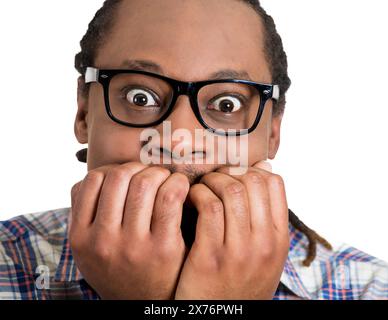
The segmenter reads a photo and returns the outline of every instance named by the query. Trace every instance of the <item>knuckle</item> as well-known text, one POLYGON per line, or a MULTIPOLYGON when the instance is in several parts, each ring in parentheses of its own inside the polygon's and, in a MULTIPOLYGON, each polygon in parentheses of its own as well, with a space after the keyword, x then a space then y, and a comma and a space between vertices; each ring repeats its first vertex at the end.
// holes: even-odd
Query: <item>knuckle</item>
POLYGON ((99 171, 89 171, 85 177, 84 180, 86 185, 87 184, 97 184, 102 182, 104 178, 104 173, 99 171))
POLYGON ((159 245, 156 251, 156 255, 158 259, 159 260, 166 261, 170 261, 176 254, 176 248, 174 245, 167 241, 162 241, 159 245))
POLYGON ((173 173, 171 176, 177 184, 177 185, 182 186, 184 185, 189 186, 189 181, 186 175, 185 175, 181 173, 175 172, 177 173, 173 173))
POLYGON ((244 191, 244 187, 242 183, 235 181, 237 182, 232 182, 227 184, 225 188, 226 193, 230 195, 240 196, 242 195, 244 191))
POLYGON ((254 184, 258 184, 261 185, 265 183, 264 179, 259 173, 253 172, 249 172, 248 174, 247 172, 246 179, 249 181, 254 184))
POLYGON ((166 168, 161 166, 158 166, 154 167, 158 175, 159 173, 162 176, 168 176, 172 173, 166 168))
POLYGON ((283 187, 284 187, 284 181, 282 177, 280 175, 276 174, 272 174, 269 178, 269 182, 274 185, 276 186, 283 187))
POLYGON ((174 189, 168 190, 164 190, 163 193, 162 197, 162 201, 167 207, 179 201, 182 201, 183 199, 183 192, 180 190, 176 188, 174 189))
POLYGON ((108 172, 108 176, 115 180, 121 180, 126 178, 128 174, 128 172, 124 169, 120 167, 115 167, 108 172))
POLYGON ((136 193, 141 194, 142 194, 148 190, 153 184, 153 180, 151 176, 143 175, 134 175, 132 179, 130 184, 131 184, 133 188, 136 193))
POLYGON ((112 252, 111 248, 106 244, 106 241, 98 239, 99 240, 96 240, 93 246, 93 248, 94 256, 100 261, 104 261, 109 260, 110 257, 112 252))
POLYGON ((211 214, 215 215, 219 214, 223 214, 223 211, 224 209, 222 201, 217 199, 212 199, 210 200, 205 202, 204 205, 204 211, 205 211, 211 214))
POLYGON ((236 266, 238 270, 243 270, 250 258, 246 251, 247 250, 243 250, 240 248, 234 248, 236 249, 232 250, 233 262, 233 266, 236 266))
POLYGON ((162 201, 167 205, 172 204, 183 201, 186 197, 189 190, 190 186, 186 177, 182 174, 178 174, 174 173, 174 178, 173 176, 174 181, 171 180, 171 183, 162 185, 159 190, 162 196, 162 201))
POLYGON ((194 242, 192 252, 194 253, 188 255, 187 259, 191 265, 192 265, 203 274, 208 274, 213 273, 216 271, 220 271, 224 264, 224 257, 223 253, 218 250, 207 247, 202 247, 194 242))
POLYGON ((249 257, 245 254, 241 253, 237 255, 236 259, 236 263, 238 270, 245 270, 243 269, 247 267, 249 260, 250 262, 250 257, 249 257))
POLYGON ((261 258, 265 260, 272 260, 272 259, 274 256, 275 249, 273 245, 267 244, 265 244, 261 246, 259 250, 261 258))
POLYGON ((140 263, 142 258, 144 255, 144 250, 142 253, 141 251, 134 248, 130 249, 132 250, 127 250, 125 254, 125 258, 126 262, 132 265, 134 265, 140 263))
POLYGON ((78 182, 72 186, 71 191, 71 197, 74 198, 78 191, 82 182, 83 181, 80 181, 78 182))

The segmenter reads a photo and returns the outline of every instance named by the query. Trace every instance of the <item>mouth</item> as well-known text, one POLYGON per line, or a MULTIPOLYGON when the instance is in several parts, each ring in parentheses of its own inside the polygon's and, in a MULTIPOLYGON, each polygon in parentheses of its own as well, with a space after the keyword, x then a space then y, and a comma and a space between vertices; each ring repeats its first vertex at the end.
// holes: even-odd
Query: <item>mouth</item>
POLYGON ((205 159, 206 154, 202 151, 195 151, 191 152, 186 155, 184 154, 183 156, 178 153, 170 151, 167 150, 163 148, 159 148, 159 149, 156 148, 149 151, 149 155, 160 163, 163 163, 163 161, 170 163, 182 164, 186 163, 195 164, 197 160, 202 160, 202 162, 197 163, 202 164, 204 159, 205 159), (162 160, 161 162, 159 161, 162 160))

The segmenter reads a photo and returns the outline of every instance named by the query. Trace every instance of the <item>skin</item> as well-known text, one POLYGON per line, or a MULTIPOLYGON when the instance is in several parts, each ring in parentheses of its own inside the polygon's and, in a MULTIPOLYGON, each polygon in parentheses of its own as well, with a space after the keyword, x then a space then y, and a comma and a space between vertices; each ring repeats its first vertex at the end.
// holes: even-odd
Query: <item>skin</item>
MULTIPOLYGON (((88 143, 87 176, 71 188, 72 212, 70 221, 69 238, 75 260, 86 281, 105 299, 273 299, 289 249, 288 220, 288 209, 284 184, 280 175, 272 173, 261 161, 274 158, 279 146, 282 115, 272 117, 272 101, 267 102, 260 124, 249 136, 249 170, 245 175, 229 176, 228 165, 174 165, 146 166, 140 163, 140 129, 123 126, 112 121, 105 112, 101 85, 93 82, 88 95, 82 94, 83 81, 81 76, 78 81, 78 109, 74 127, 77 140, 82 144, 88 143), (195 241, 189 250, 185 245, 180 227, 184 202, 198 209, 198 218, 195 241)), ((150 0, 132 0, 123 2, 118 11, 112 32, 97 54, 95 68, 118 68, 125 59, 152 60, 162 66, 166 76, 185 81, 207 80, 210 74, 221 69, 246 70, 255 82, 272 83, 270 71, 264 55, 262 26, 259 17, 251 8, 237 1, 200 0, 196 1, 165 0, 161 2, 150 0)), ((192 131, 203 128, 192 113, 187 96, 180 96, 170 117, 172 130, 185 128, 192 131)), ((183 139, 176 143, 192 145, 191 139, 183 139)), ((162 124, 155 128, 162 134, 162 124)))

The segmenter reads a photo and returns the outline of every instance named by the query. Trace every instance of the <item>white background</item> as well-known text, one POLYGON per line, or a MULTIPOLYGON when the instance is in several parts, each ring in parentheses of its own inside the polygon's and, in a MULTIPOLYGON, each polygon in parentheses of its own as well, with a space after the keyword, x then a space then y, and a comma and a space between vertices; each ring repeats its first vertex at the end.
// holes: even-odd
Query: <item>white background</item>
MULTIPOLYGON (((388 204, 387 200, 388 160, 388 115, 387 90, 388 84, 387 1, 335 0, 262 0, 262 4, 274 18, 283 40, 289 61, 289 73, 293 83, 288 95, 288 102, 283 122, 281 145, 276 160, 272 161, 273 169, 285 179, 289 207, 309 226, 317 231, 335 245, 345 242, 382 259, 388 261, 388 204)), ((70 187, 86 175, 86 164, 78 163, 74 153, 84 146, 78 145, 73 132, 73 124, 76 111, 76 79, 78 74, 73 67, 75 53, 79 52, 79 43, 96 11, 102 4, 101 0, 75 1, 24 0, 3 2, 0 14, 0 83, 1 97, 0 136, 1 141, 0 220, 22 214, 70 206, 70 187)))

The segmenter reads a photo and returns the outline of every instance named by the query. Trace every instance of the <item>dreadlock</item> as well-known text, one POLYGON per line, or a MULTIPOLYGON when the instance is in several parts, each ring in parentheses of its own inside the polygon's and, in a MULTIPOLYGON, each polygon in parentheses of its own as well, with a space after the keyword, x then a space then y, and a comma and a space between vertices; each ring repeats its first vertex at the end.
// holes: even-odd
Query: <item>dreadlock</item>
MULTIPOLYGON (((272 17, 268 15, 261 5, 259 0, 236 0, 244 3, 251 7, 258 14, 262 21, 264 36, 265 57, 269 66, 273 83, 279 84, 280 94, 279 99, 273 103, 273 116, 275 117, 284 113, 286 103, 286 99, 285 95, 291 84, 291 81, 288 75, 288 69, 287 56, 284 50, 281 38, 277 31, 276 26, 272 17)), ((87 31, 80 42, 81 50, 75 57, 75 67, 84 79, 87 66, 94 66, 94 61, 98 50, 106 39, 113 26, 116 9, 123 0, 105 0, 102 7, 96 13, 92 21, 89 23, 87 31)), ((303 262, 303 266, 309 266, 316 256, 317 244, 319 242, 327 249, 332 250, 330 243, 314 231, 308 227, 296 216, 292 210, 288 209, 289 213, 289 220, 293 227, 302 232, 307 238, 309 242, 307 252, 307 256, 303 262)), ((87 163, 87 149, 82 149, 75 154, 80 162, 87 163)), ((83 93, 87 93, 89 89, 90 84, 85 84, 81 89, 83 93)))

